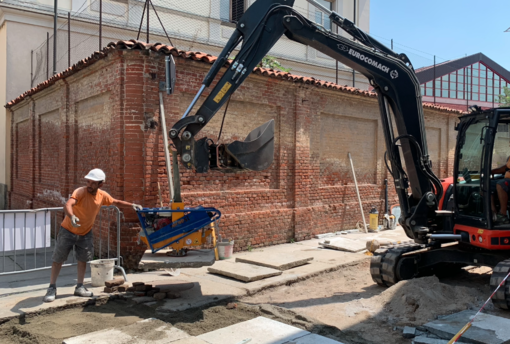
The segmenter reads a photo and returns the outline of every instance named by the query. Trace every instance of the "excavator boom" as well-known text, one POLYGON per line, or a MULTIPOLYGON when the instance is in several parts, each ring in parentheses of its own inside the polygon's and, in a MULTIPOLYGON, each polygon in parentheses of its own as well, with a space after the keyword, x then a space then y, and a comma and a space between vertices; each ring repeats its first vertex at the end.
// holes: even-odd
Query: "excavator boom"
POLYGON ((353 36, 357 41, 351 40, 334 33, 309 20, 293 9, 294 0, 256 0, 238 22, 235 30, 222 52, 203 81, 202 87, 181 120, 174 125, 169 134, 186 168, 194 168, 199 172, 205 172, 210 168, 244 169, 261 170, 268 167, 272 162, 274 146, 274 125, 271 121, 254 130, 244 142, 236 142, 226 145, 216 145, 206 138, 197 141, 193 138, 209 121, 283 35, 294 41, 310 46, 363 74, 374 88, 378 98, 387 151, 388 167, 394 181, 402 211, 400 222, 407 234, 418 243, 426 243, 430 227, 437 228, 435 212, 443 192, 441 183, 432 171, 427 149, 423 111, 419 83, 409 60, 405 55, 396 53, 356 27, 353 23, 312 0, 307 1, 328 13, 331 21, 353 36), (205 88, 209 86, 224 65, 228 68, 194 115, 189 114, 205 88), (232 61, 227 60, 236 47, 243 44, 232 61))

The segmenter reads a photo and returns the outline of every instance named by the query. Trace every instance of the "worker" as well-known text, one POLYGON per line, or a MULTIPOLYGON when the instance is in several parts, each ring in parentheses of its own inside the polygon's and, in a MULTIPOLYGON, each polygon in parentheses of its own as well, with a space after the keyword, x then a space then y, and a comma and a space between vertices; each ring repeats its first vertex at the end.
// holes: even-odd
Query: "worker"
POLYGON ((510 222, 507 216, 507 205, 509 197, 508 195, 510 191, 510 155, 507 159, 507 163, 499 167, 491 170, 491 175, 498 174, 504 174, 504 179, 494 180, 491 181, 491 208, 494 215, 493 220, 498 224, 507 224, 510 222), (496 192, 500 205, 499 214, 497 211, 495 203, 495 194, 496 192))
POLYGON ((56 281, 63 264, 67 259, 70 252, 74 247, 77 264, 77 285, 74 292, 74 296, 90 297, 94 294, 86 289, 83 284, 86 268, 86 263, 93 259, 94 249, 92 228, 95 221, 96 217, 102 206, 116 205, 131 206, 136 210, 143 209, 140 205, 112 198, 108 193, 100 189, 104 184, 106 177, 104 172, 100 169, 92 169, 84 178, 86 179, 86 187, 81 187, 75 190, 65 205, 64 210, 66 216, 61 224, 52 258, 53 262, 51 271, 50 284, 46 294, 42 301, 47 302, 51 302, 55 300, 57 294, 56 281))

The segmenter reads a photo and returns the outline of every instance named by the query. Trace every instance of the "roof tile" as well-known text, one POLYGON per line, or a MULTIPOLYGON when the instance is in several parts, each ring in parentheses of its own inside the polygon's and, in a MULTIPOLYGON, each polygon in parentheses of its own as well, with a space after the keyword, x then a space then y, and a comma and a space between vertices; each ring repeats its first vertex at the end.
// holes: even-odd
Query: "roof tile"
MULTIPOLYGON (((7 103, 4 107, 9 108, 20 102, 27 97, 32 95, 54 84, 59 80, 67 77, 93 64, 99 60, 106 57, 110 53, 116 50, 148 50, 161 53, 166 55, 170 54, 174 56, 192 60, 205 62, 211 64, 217 60, 217 57, 206 53, 180 50, 172 46, 166 45, 159 43, 145 43, 140 41, 132 40, 122 41, 112 42, 100 51, 94 52, 91 56, 79 61, 64 71, 53 76, 7 103)), ((266 68, 257 67, 253 69, 253 73, 274 78, 291 81, 297 83, 302 83, 324 88, 370 97, 376 97, 376 93, 372 91, 367 91, 352 87, 339 85, 335 83, 317 79, 310 77, 301 76, 266 68)), ((424 107, 451 112, 461 113, 459 110, 451 109, 427 103, 424 103, 424 107)))

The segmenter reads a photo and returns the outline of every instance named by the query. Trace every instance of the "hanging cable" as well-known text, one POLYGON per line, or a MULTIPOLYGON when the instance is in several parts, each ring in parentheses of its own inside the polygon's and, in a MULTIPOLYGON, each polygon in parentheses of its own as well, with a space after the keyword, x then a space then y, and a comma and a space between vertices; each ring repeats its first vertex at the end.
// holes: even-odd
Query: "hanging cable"
POLYGON ((228 108, 231 98, 232 94, 231 94, 227 102, 223 117, 219 133, 218 138, 218 143, 220 140, 221 136, 224 123, 224 122, 228 108))

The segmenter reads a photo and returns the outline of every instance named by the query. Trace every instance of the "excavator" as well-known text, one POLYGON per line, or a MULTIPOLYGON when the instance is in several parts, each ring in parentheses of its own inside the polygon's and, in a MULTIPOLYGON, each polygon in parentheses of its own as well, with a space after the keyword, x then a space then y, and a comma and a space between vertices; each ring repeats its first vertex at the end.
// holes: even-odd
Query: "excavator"
MULTIPOLYGON (((510 225, 496 222, 492 217, 491 200, 498 208, 498 199, 491 194, 492 186, 504 175, 492 174, 497 155, 510 155, 507 148, 501 147, 500 139, 509 133, 497 130, 510 124, 510 107, 483 110, 476 106, 467 114, 461 116, 458 124, 453 177, 440 180, 433 172, 428 153, 420 85, 410 61, 405 54, 395 52, 355 26, 353 22, 330 10, 313 0, 306 0, 311 4, 328 15, 332 23, 349 34, 352 39, 341 36, 308 19, 293 8, 295 0, 256 0, 246 11, 236 24, 236 29, 203 81, 202 86, 180 120, 173 125, 168 134, 183 166, 201 173, 214 169, 226 172, 244 170, 262 171, 272 165, 274 150, 274 122, 270 121, 252 131, 244 141, 237 141, 227 144, 218 144, 206 137, 195 140, 196 136, 226 102, 278 40, 284 35, 290 40, 312 47, 364 75, 377 94, 386 147, 385 162, 394 184, 401 210, 399 221, 411 243, 397 245, 377 250, 371 260, 370 271, 372 278, 378 285, 386 287, 440 269, 453 271, 468 265, 493 267, 490 285, 495 288, 510 271, 510 225), (225 71, 196 112, 191 112, 204 90, 210 86, 223 67, 225 71), (228 59, 235 50, 235 58, 228 59)), ((492 299, 496 307, 506 309, 510 308, 510 281, 492 299)))

